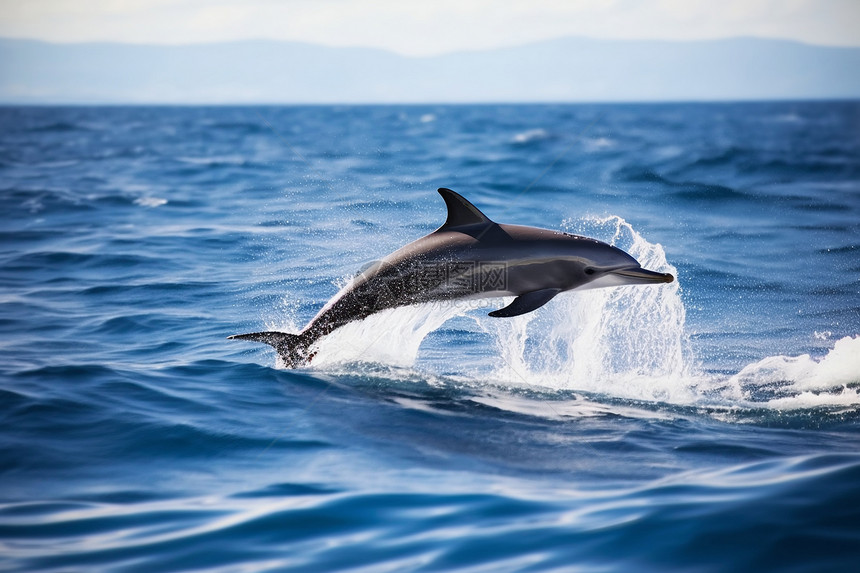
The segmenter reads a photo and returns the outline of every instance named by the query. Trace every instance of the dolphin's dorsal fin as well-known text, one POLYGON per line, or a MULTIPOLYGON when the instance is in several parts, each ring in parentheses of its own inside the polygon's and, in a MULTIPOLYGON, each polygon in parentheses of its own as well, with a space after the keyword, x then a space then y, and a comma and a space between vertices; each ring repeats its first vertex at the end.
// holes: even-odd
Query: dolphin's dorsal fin
POLYGON ((487 217, 476 207, 467 200, 457 193, 447 188, 439 188, 438 191, 443 198, 447 206, 448 214, 446 222, 439 230, 446 230, 455 227, 483 224, 484 225, 490 225, 494 223, 487 217))

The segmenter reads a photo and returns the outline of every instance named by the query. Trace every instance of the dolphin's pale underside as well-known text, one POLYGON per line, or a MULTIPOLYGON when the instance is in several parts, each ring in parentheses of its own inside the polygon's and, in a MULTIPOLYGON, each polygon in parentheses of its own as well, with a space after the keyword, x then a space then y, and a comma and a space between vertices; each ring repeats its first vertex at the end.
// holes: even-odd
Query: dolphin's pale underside
POLYGON ((323 307, 301 332, 295 334, 279 332, 259 332, 235 335, 228 338, 262 342, 275 347, 287 367, 294 368, 308 363, 313 355, 310 349, 314 342, 343 325, 358 320, 385 309, 426 302, 470 298, 517 296, 510 305, 488 314, 494 317, 511 317, 530 312, 547 303, 560 292, 614 286, 673 282, 673 275, 643 269, 635 259, 620 249, 590 238, 540 228, 494 223, 462 196, 442 187, 439 191, 447 205, 448 215, 445 224, 431 234, 408 244, 365 269, 323 307))

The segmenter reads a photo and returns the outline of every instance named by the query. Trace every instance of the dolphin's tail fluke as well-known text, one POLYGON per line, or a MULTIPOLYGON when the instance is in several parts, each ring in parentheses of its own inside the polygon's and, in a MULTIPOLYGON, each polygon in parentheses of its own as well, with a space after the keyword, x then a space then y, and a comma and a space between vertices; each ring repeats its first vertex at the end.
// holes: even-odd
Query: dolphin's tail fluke
POLYGON ((269 331, 271 332, 261 332, 241 334, 229 336, 228 339, 235 340, 249 340, 268 344, 275 348, 288 368, 295 368, 309 363, 314 354, 307 351, 310 343, 303 335, 269 331))

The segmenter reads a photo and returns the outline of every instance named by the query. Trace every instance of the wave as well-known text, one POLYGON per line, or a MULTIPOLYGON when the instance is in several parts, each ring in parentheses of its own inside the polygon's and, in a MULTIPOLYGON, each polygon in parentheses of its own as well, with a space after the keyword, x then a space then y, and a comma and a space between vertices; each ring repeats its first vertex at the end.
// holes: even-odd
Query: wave
POLYGON ((85 213, 103 209, 121 208, 132 205, 143 207, 158 207, 169 203, 166 198, 151 195, 147 186, 130 187, 109 192, 87 190, 82 192, 66 188, 20 188, 4 189, 0 201, 0 207, 24 218, 41 217, 53 214, 85 213))
POLYGON ((632 183, 651 183, 658 184, 669 191, 670 196, 678 200, 695 202, 708 201, 763 201, 765 197, 760 197, 755 193, 719 184, 709 183, 693 180, 677 180, 666 177, 647 167, 637 166, 639 167, 628 167, 618 170, 617 175, 625 181, 632 183))
POLYGON ((599 151, 613 148, 618 145, 617 141, 606 137, 595 137, 591 138, 585 138, 583 141, 584 150, 591 152, 599 151))
POLYGON ((168 203, 167 199, 149 196, 144 197, 140 197, 134 200, 134 204, 144 207, 148 207, 152 208, 157 207, 164 205, 168 203))
POLYGON ((545 129, 539 128, 531 129, 515 134, 511 139, 511 143, 521 145, 545 140, 550 138, 550 134, 545 129))
POLYGON ((49 133, 53 132, 58 133, 64 133, 80 131, 92 131, 92 128, 81 124, 68 121, 57 121, 57 122, 31 127, 28 131, 35 133, 49 133))
POLYGON ((647 563, 652 569, 669 571, 699 569, 707 562, 732 570, 757 570, 763 562, 777 569, 820 571, 822 562, 843 570, 857 559, 849 540, 857 536, 856 482, 860 475, 857 455, 813 455, 738 464, 729 467, 693 471, 639 485, 612 484, 590 489, 569 482, 563 486, 515 486, 495 478, 480 493, 467 471, 450 478, 436 474, 431 483, 420 479, 392 491, 389 478, 353 491, 316 483, 275 482, 267 485, 247 483, 244 490, 231 492, 227 487, 206 495, 157 495, 142 489, 101 490, 77 499, 0 503, 4 554, 23 570, 60 570, 134 566, 140 570, 177 570, 192 567, 219 570, 335 570, 363 568, 375 570, 458 569, 506 571, 531 570, 566 570, 573 561, 600 564, 597 568, 615 570, 634 563, 647 563), (801 524, 800 530, 772 525, 801 524), (618 557, 617 547, 625 547, 623 559, 618 557))
POLYGON ((253 166, 254 164, 245 157, 237 155, 223 155, 219 156, 199 157, 186 156, 182 156, 175 158, 179 162, 194 165, 198 165, 208 167, 240 167, 253 166))
POLYGON ((0 205, 8 211, 21 213, 25 216, 40 215, 58 212, 63 213, 74 211, 87 211, 95 209, 92 198, 74 193, 70 190, 61 188, 8 188, 3 190, 3 194, 0 205))
POLYGON ((761 200, 756 196, 724 185, 703 183, 692 181, 686 181, 677 183, 665 182, 670 185, 679 189, 671 194, 672 196, 681 200, 696 201, 734 201, 761 200))
POLYGON ((798 356, 770 356, 747 366, 731 378, 729 382, 738 391, 738 396, 752 403, 758 403, 763 399, 765 404, 778 409, 790 409, 820 406, 860 405, 860 396, 857 391, 860 381, 860 336, 841 338, 822 360, 817 360, 806 354, 798 356))
POLYGON ((756 156, 756 150, 737 146, 729 146, 725 148, 717 150, 709 154, 702 154, 690 161, 687 161, 682 170, 687 170, 701 168, 711 168, 732 165, 740 161, 748 161, 756 156))
POLYGON ((144 254, 116 253, 108 254, 68 251, 35 251, 23 253, 5 262, 7 268, 17 271, 36 271, 66 267, 100 269, 124 269, 159 262, 157 258, 144 254))
POLYGON ((266 125, 255 121, 212 121, 203 123, 207 129, 235 132, 242 135, 247 135, 266 134, 271 133, 272 129, 266 125))

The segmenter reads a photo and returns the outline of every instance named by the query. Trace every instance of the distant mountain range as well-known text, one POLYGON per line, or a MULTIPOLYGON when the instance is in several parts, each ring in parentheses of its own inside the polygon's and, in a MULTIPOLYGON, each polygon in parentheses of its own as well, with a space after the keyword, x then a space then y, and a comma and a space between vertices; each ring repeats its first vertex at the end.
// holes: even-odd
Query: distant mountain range
POLYGON ((170 46, 99 43, 58 44, 32 40, 0 39, 0 103, 50 104, 61 103, 79 104, 334 103, 689 101, 716 100, 860 98, 860 48, 822 47, 792 41, 746 38, 688 42, 603 40, 580 38, 564 38, 516 47, 427 57, 408 57, 378 49, 326 47, 295 42, 255 41, 170 46))

